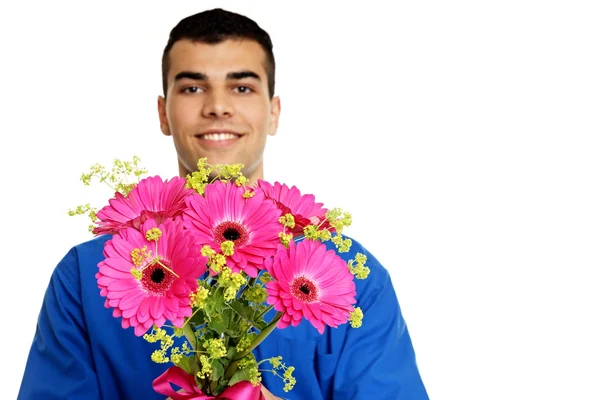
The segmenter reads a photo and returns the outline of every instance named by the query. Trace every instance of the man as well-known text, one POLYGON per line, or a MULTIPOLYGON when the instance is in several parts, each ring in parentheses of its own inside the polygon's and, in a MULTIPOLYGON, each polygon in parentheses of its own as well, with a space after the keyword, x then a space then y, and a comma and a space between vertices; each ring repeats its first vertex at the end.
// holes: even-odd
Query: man
MULTIPOLYGON (((270 37, 253 21, 240 15, 217 9, 184 18, 172 31, 163 56, 163 95, 157 100, 161 132, 172 137, 177 151, 180 177, 194 171, 198 158, 207 157, 211 164, 244 163, 244 175, 253 183, 263 176, 263 153, 268 135, 276 134, 280 112, 280 99, 274 95, 275 65, 270 37)), ((56 267, 47 290, 20 390, 18 400, 85 399, 163 399, 152 389, 152 381, 171 365, 151 363, 149 356, 156 347, 123 328, 100 296, 95 275, 104 244, 111 237, 104 235, 74 247, 56 267)), ((286 363, 295 367, 296 387, 285 394, 280 378, 267 373, 263 374, 263 392, 267 398, 312 399, 387 399, 420 400, 428 398, 416 364, 412 343, 388 273, 367 250, 354 239, 351 251, 342 255, 349 260, 358 252, 366 254, 371 272, 369 279, 357 281, 357 304, 364 312, 363 326, 357 329, 344 325, 320 334, 306 321, 295 327, 275 330, 256 350, 257 360, 281 355, 286 363)))

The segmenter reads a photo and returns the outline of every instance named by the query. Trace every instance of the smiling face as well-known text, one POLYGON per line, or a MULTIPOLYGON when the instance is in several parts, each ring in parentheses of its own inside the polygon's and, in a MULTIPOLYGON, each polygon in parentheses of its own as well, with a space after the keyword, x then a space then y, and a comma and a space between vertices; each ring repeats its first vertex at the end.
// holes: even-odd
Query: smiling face
POLYGON ((229 39, 216 44, 179 40, 173 46, 169 55, 168 89, 165 97, 158 97, 158 108, 162 133, 172 136, 178 156, 179 172, 182 177, 196 170, 198 158, 207 157, 210 164, 225 164, 242 163, 244 175, 253 183, 263 176, 263 155, 268 135, 276 135, 280 110, 280 101, 278 97, 270 98, 265 63, 265 52, 257 42, 245 39, 235 40, 229 39))

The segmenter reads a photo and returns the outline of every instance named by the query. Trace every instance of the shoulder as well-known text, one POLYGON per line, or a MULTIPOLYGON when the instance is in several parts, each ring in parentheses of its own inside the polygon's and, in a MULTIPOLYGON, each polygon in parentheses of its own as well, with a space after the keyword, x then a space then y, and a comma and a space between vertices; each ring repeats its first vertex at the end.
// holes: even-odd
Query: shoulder
POLYGON ((113 236, 109 235, 101 235, 75 245, 69 249, 69 250, 54 269, 52 278, 67 282, 72 285, 77 285, 79 282, 82 268, 88 268, 89 265, 97 265, 104 257, 103 253, 104 245, 113 236))
POLYGON ((59 263, 59 267, 65 264, 70 265, 85 264, 91 262, 99 262, 103 257, 103 250, 106 242, 111 239, 112 235, 101 235, 73 246, 70 249, 59 263))
POLYGON ((328 248, 335 250, 342 259, 347 262, 353 262, 359 254, 366 256, 366 261, 364 264, 369 270, 369 276, 365 279, 355 279, 357 286, 358 292, 366 291, 380 290, 392 283, 389 272, 380 262, 375 255, 360 242, 356 239, 345 234, 342 234, 343 239, 349 239, 352 243, 348 252, 339 252, 331 241, 327 241, 326 244, 328 248))

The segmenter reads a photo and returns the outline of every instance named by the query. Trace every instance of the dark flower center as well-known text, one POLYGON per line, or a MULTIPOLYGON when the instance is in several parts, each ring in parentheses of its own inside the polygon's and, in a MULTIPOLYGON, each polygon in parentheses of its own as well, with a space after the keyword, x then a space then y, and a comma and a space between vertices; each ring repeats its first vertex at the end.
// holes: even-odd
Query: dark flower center
POLYGON ((303 302, 308 303, 313 302, 319 300, 318 291, 317 287, 313 281, 303 276, 298 277, 294 278, 290 285, 291 293, 294 297, 303 302))
POLYGON ((144 289, 153 294, 161 296, 165 294, 170 288, 176 278, 174 274, 164 268, 164 266, 172 270, 170 263, 163 259, 160 263, 156 262, 148 266, 143 270, 141 282, 144 289))
POLYGON ((237 248, 246 244, 249 240, 249 235, 247 230, 245 226, 237 222, 230 221, 226 221, 218 225, 214 230, 214 234, 215 240, 218 244, 222 243, 226 241, 232 241, 237 248))
POLYGON ((242 236, 241 235, 236 229, 232 228, 227 228, 223 233, 223 237, 227 240, 234 241, 240 238, 242 236))
POLYGON ((159 284, 162 282, 165 277, 165 273, 163 269, 161 268, 157 268, 155 269, 154 269, 150 276, 150 278, 154 283, 159 284))
POLYGON ((299 289, 301 292, 307 295, 310 294, 310 289, 306 284, 302 284, 299 289))

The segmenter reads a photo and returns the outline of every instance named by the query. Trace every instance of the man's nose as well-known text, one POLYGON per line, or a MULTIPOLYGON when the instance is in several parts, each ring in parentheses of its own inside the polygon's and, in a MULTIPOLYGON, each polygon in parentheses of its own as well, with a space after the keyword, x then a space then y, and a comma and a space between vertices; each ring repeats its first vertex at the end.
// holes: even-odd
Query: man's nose
POLYGON ((224 93, 216 92, 211 92, 206 96, 206 100, 203 106, 202 113, 204 117, 209 118, 218 118, 232 116, 233 114, 233 106, 228 95, 224 93))

